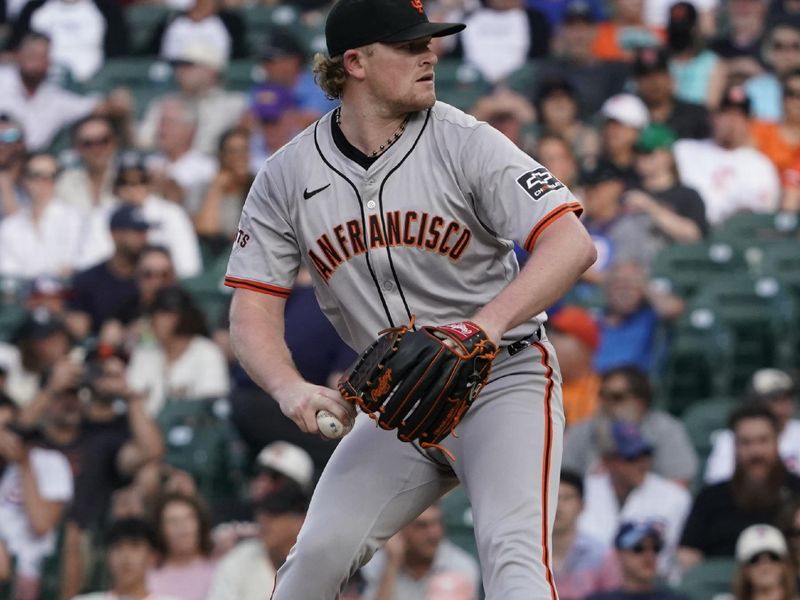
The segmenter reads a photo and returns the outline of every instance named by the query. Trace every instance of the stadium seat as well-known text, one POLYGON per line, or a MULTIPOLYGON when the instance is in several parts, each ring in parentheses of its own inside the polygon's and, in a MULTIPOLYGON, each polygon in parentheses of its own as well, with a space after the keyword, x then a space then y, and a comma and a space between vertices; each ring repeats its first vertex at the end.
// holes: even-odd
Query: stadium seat
POLYGON ((681 418, 688 435, 698 455, 701 467, 698 471, 696 479, 693 483, 694 489, 699 489, 703 483, 703 474, 705 470, 705 464, 711 452, 713 444, 713 434, 717 431, 727 428, 728 417, 737 404, 733 397, 718 397, 698 400, 686 409, 681 418))
POLYGON ((701 242, 688 244, 675 244, 667 247, 656 256, 651 265, 650 272, 651 282, 660 289, 686 298, 692 295, 700 285, 717 275, 746 270, 746 264, 741 250, 728 242, 701 242))
POLYGON ((225 89, 232 91, 237 91, 246 92, 256 85, 265 81, 265 74, 259 62, 251 60, 236 60, 230 62, 223 72, 223 82, 225 89))
POLYGON ((132 54, 143 54, 147 53, 149 42, 157 29, 169 16, 172 11, 169 7, 157 4, 144 3, 130 5, 125 10, 125 17, 128 27, 132 54))
POLYGON ((734 215, 715 228, 712 232, 712 240, 721 241, 737 244, 755 241, 765 241, 783 238, 797 237, 800 230, 800 219, 796 213, 752 213, 743 212, 734 215))
POLYGON ((530 99, 535 88, 538 76, 539 66, 536 61, 527 61, 525 64, 514 71, 506 77, 504 83, 509 89, 525 97, 530 99))
POLYGON ((266 6, 262 4, 257 4, 243 9, 241 13, 245 23, 247 44, 255 53, 263 46, 267 32, 272 28, 277 27, 289 29, 295 32, 301 41, 305 41, 305 36, 299 34, 303 28, 299 12, 295 7, 285 4, 274 6, 266 6))
POLYGON ((687 315, 672 324, 661 334, 666 339, 666 351, 662 367, 653 374, 657 404, 675 415, 680 415, 687 408, 703 398, 728 395, 731 391, 731 382, 733 378, 733 334, 729 327, 713 312, 706 311, 687 315))
POLYGON ((13 277, 0 277, 0 341, 10 341, 25 318, 26 312, 24 305, 24 299, 27 293, 29 283, 27 280, 13 277))
POLYGON ((796 303, 786 287, 775 277, 768 276, 756 277, 735 274, 715 278, 705 283, 689 304, 689 318, 706 319, 713 315, 728 325, 733 333, 734 375, 732 382, 734 389, 742 389, 754 371, 759 368, 772 366, 792 367, 797 336, 796 329, 796 303))
POLYGON ((470 503, 462 486, 458 486, 442 498, 441 505, 447 538, 462 549, 478 559, 478 554, 472 519, 472 512, 470 503))
POLYGON ((232 290, 224 285, 223 281, 227 268, 228 254, 224 253, 209 264, 205 264, 201 273, 194 277, 181 280, 180 284, 194 299, 205 314, 208 325, 212 328, 217 325, 228 306, 232 290))
POLYGON ((800 239, 796 240, 782 240, 760 245, 758 249, 761 255, 756 273, 760 275, 771 275, 777 278, 789 288, 796 297, 800 300, 800 239))
POLYGON ((705 560, 685 574, 678 588, 679 591, 685 594, 692 600, 712 600, 730 592, 734 574, 736 569, 736 563, 734 559, 722 558, 710 558, 705 560))
POLYGON ((172 67, 167 62, 145 58, 117 58, 107 60, 102 68, 86 85, 87 91, 106 94, 117 87, 128 87, 134 96, 137 118, 141 118, 151 100, 156 97, 176 89, 172 67))
POLYGON ((453 105, 463 110, 467 110, 473 106, 482 95, 489 93, 491 87, 489 83, 485 81, 479 72, 473 67, 458 60, 441 60, 436 67, 437 98, 442 101, 453 105))

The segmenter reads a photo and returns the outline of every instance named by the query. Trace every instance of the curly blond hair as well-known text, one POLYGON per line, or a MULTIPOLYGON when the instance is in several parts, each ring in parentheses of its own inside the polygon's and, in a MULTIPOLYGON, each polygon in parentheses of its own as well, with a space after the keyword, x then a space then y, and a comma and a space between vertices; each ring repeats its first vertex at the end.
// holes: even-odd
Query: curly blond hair
POLYGON ((312 69, 316 82, 328 98, 332 100, 341 98, 347 76, 342 56, 329 57, 317 52, 314 57, 312 69))

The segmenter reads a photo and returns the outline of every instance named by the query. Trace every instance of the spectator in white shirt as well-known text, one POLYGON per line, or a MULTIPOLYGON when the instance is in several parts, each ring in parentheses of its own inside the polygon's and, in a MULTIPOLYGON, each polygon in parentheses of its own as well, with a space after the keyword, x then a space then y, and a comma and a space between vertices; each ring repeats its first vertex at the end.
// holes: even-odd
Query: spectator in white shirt
MULTIPOLYGON (((793 379, 784 371, 772 368, 764 368, 755 372, 750 382, 750 391, 746 401, 759 403, 766 407, 775 417, 779 432, 778 442, 781 459, 790 472, 800 476, 800 419, 793 418, 796 409, 797 389, 793 379)), ((706 483, 711 484, 730 479, 733 475, 735 466, 734 434, 729 428, 712 433, 713 445, 712 450, 706 465, 704 479, 706 483)))
POLYGON ((691 506, 691 496, 685 488, 650 471, 653 446, 642 435, 638 426, 630 422, 617 420, 608 422, 601 432, 601 448, 606 472, 589 475, 585 483, 585 509, 579 520, 579 531, 610 545, 621 523, 625 521, 648 520, 662 522, 665 534, 665 547, 659 558, 660 571, 666 574, 672 565, 675 552, 685 519, 691 506))
POLYGON ((8 113, 23 126, 28 150, 36 150, 47 147, 62 128, 85 116, 101 107, 101 98, 94 96, 83 96, 72 93, 47 80, 48 72, 51 66, 49 55, 51 46, 48 37, 38 33, 28 33, 22 40, 16 54, 16 63, 0 67, 0 88, 4 91, 0 96, 0 111, 8 113))
POLYGON ((112 523, 106 537, 106 557, 112 588, 108 591, 75 596, 73 600, 175 600, 171 597, 152 593, 148 589, 146 576, 148 571, 155 563, 156 557, 155 536, 147 522, 136 518, 125 518, 112 523))
POLYGON ((742 87, 733 87, 726 91, 712 120, 712 138, 707 140, 679 140, 673 148, 681 183, 698 191, 703 199, 709 224, 713 226, 720 224, 732 215, 740 211, 775 212, 779 206, 781 189, 778 173, 769 158, 749 145, 751 103, 742 87))
POLYGON ((27 205, 0 223, 0 275, 31 279, 41 275, 50 275, 58 277, 68 276, 81 262, 85 246, 84 232, 85 220, 82 212, 55 197, 55 182, 58 172, 58 163, 54 156, 44 153, 34 153, 27 159, 23 173, 23 185, 29 201, 27 205))
MULTIPOLYGON (((140 159, 136 156, 127 156, 122 158, 113 189, 117 197, 123 202, 141 207, 145 217, 151 226, 148 235, 148 240, 151 244, 164 246, 169 250, 178 277, 183 278, 195 276, 200 272, 202 266, 199 245, 191 220, 183 208, 152 193, 149 173, 140 159)), ((109 257, 114 249, 109 234, 106 230, 105 246, 106 250, 105 257, 109 257)))
POLYGON ((171 96, 161 101, 156 136, 157 155, 149 157, 147 164, 149 170, 154 174, 156 181, 156 190, 166 197, 171 197, 173 189, 177 197, 170 198, 179 201, 191 215, 199 209, 204 191, 215 175, 217 170, 216 159, 192 146, 199 124, 199 116, 195 106, 179 96, 171 96))
POLYGON ((157 414, 167 401, 188 401, 227 396, 230 386, 227 362, 221 350, 208 338, 204 316, 187 292, 177 287, 169 287, 159 290, 151 307, 151 325, 156 344, 142 343, 135 348, 131 357, 128 374, 129 384, 133 389, 148 394, 148 412, 152 415, 157 414))
POLYGON ((55 529, 61 519, 65 505, 73 498, 73 479, 67 459, 59 451, 33 447, 20 435, 8 427, 16 411, 2 410, 0 426, 0 520, 0 554, 7 553, 16 559, 15 578, 16 600, 36 600, 39 596, 39 583, 42 561, 55 550, 55 529))

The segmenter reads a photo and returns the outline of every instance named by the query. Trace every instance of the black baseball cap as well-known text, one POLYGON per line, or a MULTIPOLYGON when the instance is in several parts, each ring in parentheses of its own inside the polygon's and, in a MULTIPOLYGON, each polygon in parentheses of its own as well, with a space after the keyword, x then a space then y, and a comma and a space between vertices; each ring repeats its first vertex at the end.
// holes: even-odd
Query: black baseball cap
POLYGON ((123 204, 112 213, 109 224, 111 230, 122 230, 145 231, 150 228, 150 224, 145 217, 143 211, 140 207, 128 204, 123 204))
POLYGON ((460 23, 431 23, 424 11, 422 0, 338 0, 331 10, 326 20, 325 33, 328 52, 331 57, 342 55, 346 50, 378 42, 404 42, 426 37, 441 37, 457 33, 463 30, 467 25, 460 23))
POLYGON ((633 68, 634 75, 638 77, 660 72, 669 72, 669 57, 665 49, 658 47, 647 47, 641 49, 636 53, 633 68))
POLYGON ((718 107, 718 111, 731 110, 738 110, 749 117, 751 110, 751 102, 745 90, 742 86, 732 86, 725 91, 721 99, 718 107))
POLYGON ((306 54, 306 50, 303 45, 292 32, 284 28, 274 28, 268 34, 260 48, 258 54, 262 60, 270 60, 290 56, 299 56, 305 58, 306 54))

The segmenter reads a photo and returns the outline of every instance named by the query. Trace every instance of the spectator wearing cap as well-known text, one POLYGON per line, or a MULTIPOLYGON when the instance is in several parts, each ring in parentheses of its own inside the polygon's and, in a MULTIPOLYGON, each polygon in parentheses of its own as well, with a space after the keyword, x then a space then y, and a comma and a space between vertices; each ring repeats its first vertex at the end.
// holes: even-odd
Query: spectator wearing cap
POLYGON ((670 71, 669 58, 665 49, 647 48, 637 52, 633 67, 637 93, 647 107, 651 124, 662 124, 672 129, 678 138, 706 139, 710 134, 710 116, 706 108, 700 104, 686 102, 677 98, 674 93, 674 81, 670 71))
MULTIPOLYGON (((783 102, 782 118, 775 122, 755 120, 751 123, 750 131, 753 143, 756 148, 772 161, 782 178, 786 179, 786 172, 791 169, 800 158, 800 67, 798 69, 785 75, 781 82, 783 102)), ((800 55, 800 34, 798 34, 798 52, 800 55)))
POLYGON ((550 2, 542 0, 534 0, 528 3, 544 14, 553 30, 557 31, 570 16, 574 16, 576 9, 581 12, 586 14, 593 22, 600 22, 606 20, 606 8, 604 4, 595 0, 559 0, 555 2, 550 2))
POLYGON ((49 276, 41 276, 36 278, 32 281, 25 297, 25 309, 30 313, 39 310, 45 310, 58 317, 63 318, 66 312, 66 302, 68 294, 65 282, 61 279, 49 276))
POLYGON ((6 113, 0 113, 0 220, 16 212, 24 202, 24 193, 21 183, 21 176, 25 161, 25 148, 24 133, 20 124, 13 119, 6 113))
POLYGON ((612 16, 611 20, 599 24, 597 36, 594 41, 592 52, 596 59, 629 62, 633 60, 632 47, 653 47, 661 45, 664 39, 664 32, 662 28, 647 24, 644 20, 644 0, 612 0, 610 11, 612 16))
POLYGON ((730 0, 727 6, 728 24, 724 34, 714 39, 709 48, 722 57, 726 58, 738 55, 747 55, 758 58, 767 22, 767 14, 770 2, 766 0, 730 0))
POLYGON ((600 450, 605 471, 588 475, 585 481, 585 508, 580 517, 578 526, 581 531, 608 545, 612 544, 620 525, 627 521, 655 521, 660 523, 664 531, 664 547, 659 554, 659 572, 665 575, 673 564, 675 549, 691 504, 691 496, 684 487, 651 471, 653 446, 644 436, 636 422, 614 419, 604 421, 598 432, 600 450))
POLYGON ((288 142, 298 131, 297 105, 290 90, 282 85, 270 82, 255 88, 252 92, 250 110, 256 123, 250 143, 250 170, 256 172, 260 169, 266 159, 288 142))
POLYGON ((122 205, 112 213, 109 224, 114 251, 109 259, 78 273, 72 278, 68 320, 71 329, 80 339, 92 332, 96 336, 104 323, 110 319, 125 305, 138 297, 135 275, 136 266, 140 256, 147 243, 147 236, 150 225, 145 216, 142 208, 132 205, 122 205))
MULTIPOLYGON (((623 91, 629 71, 628 65, 620 61, 609 61, 597 59, 592 52, 593 45, 596 38, 599 20, 593 11, 589 3, 583 0, 572 0, 567 4, 561 25, 554 38, 552 51, 549 56, 538 61, 538 80, 542 82, 566 78, 574 87, 580 100, 581 118, 588 119, 596 113, 606 99, 623 91)), ((535 90, 534 97, 539 93, 535 90)))
POLYGON ((468 26, 457 36, 457 46, 453 54, 475 67, 488 82, 495 83, 502 81, 529 60, 546 56, 550 46, 551 29, 543 13, 520 0, 486 0, 473 11, 464 16, 464 21, 468 26))
POLYGON ((618 589, 589 595, 586 600, 689 600, 686 596, 666 587, 661 584, 658 567, 658 556, 662 551, 665 541, 661 525, 657 522, 650 521, 638 522, 622 522, 614 539, 614 544, 622 575, 621 584, 618 589))
MULTIPOLYGON (((115 195, 123 202, 141 209, 145 219, 150 225, 148 232, 148 243, 165 246, 169 250, 178 277, 190 277, 198 274, 201 269, 201 260, 198 240, 191 221, 183 208, 153 193, 150 175, 143 162, 137 157, 131 157, 121 162, 114 184, 115 195)), ((106 239, 109 256, 113 252, 111 240, 106 239)))
POLYGON ((595 129, 581 120, 581 108, 577 90, 567 79, 560 78, 543 81, 539 86, 535 106, 539 123, 540 135, 556 135, 561 137, 569 143, 571 151, 580 165, 595 162, 600 152, 600 139, 595 129))
POLYGON ((726 72, 725 65, 718 55, 706 47, 706 36, 713 34, 715 26, 714 20, 709 18, 709 2, 704 2, 699 4, 680 0, 669 8, 669 22, 667 28, 667 50, 670 58, 669 67, 673 78, 675 94, 678 99, 685 102, 705 106, 711 109, 717 106, 725 85, 726 72))
POLYGON ((153 177, 153 186, 158 194, 183 206, 189 214, 193 214, 198 210, 206 188, 213 178, 217 170, 216 160, 209 154, 193 146, 200 124, 200 116, 194 104, 179 95, 165 97, 160 103, 156 135, 155 154, 149 155, 145 164, 153 177))
MULTIPOLYGON (((221 83, 221 75, 227 65, 227 55, 217 46, 201 39, 188 38, 168 56, 173 63, 178 91, 177 95, 189 108, 192 124, 195 131, 190 141, 190 147, 206 155, 211 155, 216 151, 220 136, 227 130, 238 125, 247 107, 247 98, 243 93, 224 90, 221 83)), ((162 146, 165 141, 160 138, 166 133, 161 129, 165 110, 174 111, 174 107, 165 108, 165 103, 172 102, 174 94, 155 98, 149 103, 137 133, 137 143, 140 148, 151 149, 162 146)), ((168 118, 174 118, 174 112, 170 112, 168 118)), ((213 0, 200 0, 204 4, 213 0)))
POLYGON ((298 110, 299 123, 302 127, 336 107, 338 102, 327 98, 314 80, 313 74, 307 65, 307 53, 305 47, 289 29, 278 27, 271 29, 259 51, 258 55, 265 73, 267 81, 282 86, 291 91, 298 110))
POLYGON ((766 35, 761 50, 761 56, 765 69, 756 75, 749 78, 744 84, 752 103, 753 114, 757 119, 769 122, 779 122, 784 115, 784 106, 786 98, 782 81, 800 68, 800 23, 777 22, 766 35))
POLYGON ((750 102, 743 88, 733 87, 727 90, 712 119, 712 138, 705 140, 679 140, 673 148, 680 180, 685 185, 696 189, 703 199, 709 224, 714 227, 739 211, 770 212, 777 210, 780 199, 780 182, 776 169, 768 158, 758 150, 749 146, 750 102))
POLYGON ((615 589, 619 584, 620 575, 616 557, 607 545, 577 529, 578 518, 584 509, 584 490, 583 477, 579 474, 568 470, 562 471, 558 491, 558 505, 553 528, 553 575, 561 600, 580 600, 592 593, 615 589))
POLYGON ((80 120, 73 126, 71 136, 72 147, 79 158, 79 163, 62 171, 56 183, 56 190, 59 196, 78 208, 88 211, 98 208, 107 209, 115 203, 112 187, 119 151, 119 140, 111 120, 107 116, 91 115, 80 120))
POLYGON ((39 584, 43 560, 57 549, 55 530, 61 519, 65 506, 73 497, 73 481, 69 465, 64 455, 56 450, 37 447, 11 427, 17 412, 16 406, 3 402, 0 418, 0 581, 3 581, 2 570, 3 554, 15 558, 14 577, 15 598, 22 600, 34 600, 39 598, 39 584))
POLYGON ((111 583, 109 591, 91 593, 75 596, 73 600, 104 600, 125 598, 155 600, 177 600, 173 597, 152 592, 147 583, 147 573, 156 561, 157 555, 154 533, 146 521, 134 518, 128 518, 113 522, 110 526, 105 540, 107 568, 111 583))
POLYGON ((218 158, 219 169, 207 188, 201 205, 194 218, 195 229, 200 239, 217 254, 228 250, 238 231, 238 224, 244 202, 254 179, 251 168, 250 151, 250 136, 246 129, 233 129, 223 133, 219 143, 218 158))
POLYGON ((214 50, 225 64, 231 59, 248 58, 249 50, 247 46, 245 24, 241 15, 234 11, 223 8, 221 4, 212 0, 188 0, 185 11, 168 17, 154 33, 150 43, 152 54, 158 54, 166 60, 179 60, 183 52, 188 46, 197 43, 214 50))
POLYGON ((588 312, 577 306, 565 306, 548 319, 548 330, 550 339, 556 350, 561 368, 563 401, 567 425, 571 426, 593 416, 597 407, 600 377, 594 369, 592 363, 594 354, 600 343, 600 328, 588 312))
MULTIPOLYGON (((787 469, 796 475, 800 475, 800 419, 793 418, 796 410, 797 398, 797 389, 793 379, 783 370, 772 368, 764 368, 755 372, 750 381, 745 403, 753 403, 760 404, 769 409, 775 418, 779 434, 778 443, 780 456, 787 469)), ((705 467, 704 480, 708 485, 729 479, 733 475, 735 466, 735 444, 733 432, 727 429, 712 433, 713 447, 705 467)))
POLYGON ((208 338, 204 315, 187 292, 177 287, 170 287, 159 290, 151 307, 151 325, 155 344, 143 341, 132 352, 128 374, 129 386, 148 395, 147 408, 150 415, 157 415, 167 401, 188 401, 223 397, 227 397, 230 388, 227 362, 220 349, 208 338))
POLYGON ((749 527, 742 532, 737 541, 736 550, 737 569, 734 575, 732 600, 754 600, 760 598, 773 598, 777 600, 796 600, 798 596, 798 586, 794 566, 785 539, 779 530, 767 524, 757 524, 749 527))
POLYGON ((27 33, 18 43, 15 63, 0 68, 0 88, 4 90, 0 98, 0 111, 8 114, 23 127, 25 134, 25 141, 27 150, 39 150, 47 147, 61 129, 100 108, 100 98, 93 96, 82 96, 69 92, 56 84, 47 80, 47 75, 51 65, 49 56, 51 45, 49 38, 37 33, 27 33))
POLYGON ((778 425, 773 413, 759 405, 749 404, 735 410, 728 421, 734 437, 735 468, 729 479, 703 487, 696 496, 682 535, 678 555, 681 567, 686 570, 710 557, 733 557, 737 538, 748 526, 760 523, 776 524, 779 520, 781 508, 797 499, 800 492, 800 478, 790 472, 780 459, 778 447, 778 425))
POLYGON ((698 469, 697 455, 681 422, 671 415, 652 406, 652 388, 646 374, 639 369, 625 366, 610 370, 602 376, 597 414, 591 419, 580 423, 568 429, 565 436, 563 468, 581 473, 595 473, 602 467, 599 443, 606 420, 621 419, 638 424, 643 435, 653 445, 652 468, 654 473, 684 485, 692 481, 698 469))
POLYGON ((84 215, 77 209, 65 203, 55 195, 55 181, 58 174, 58 164, 55 157, 46 153, 34 153, 27 158, 23 173, 23 186, 29 200, 29 204, 0 222, 0 275, 28 279, 43 275, 62 277, 70 275, 76 266, 81 265, 86 241, 84 237, 84 215))
POLYGON ((286 485, 296 485, 308 495, 314 490, 314 464, 312 458, 305 450, 298 446, 285 441, 280 440, 271 443, 264 447, 256 457, 255 474, 249 484, 249 497, 252 502, 257 503, 266 496, 280 489, 286 485))
POLYGON ((606 100, 600 111, 600 115, 603 119, 601 154, 623 177, 626 188, 638 184, 638 175, 635 169, 635 145, 642 130, 648 125, 650 120, 648 109, 639 97, 632 94, 619 94, 606 100))
POLYGON ((258 538, 242 542, 229 552, 218 565, 207 600, 261 600, 273 590, 276 571, 285 561, 290 550, 295 543, 308 507, 308 497, 296 486, 284 486, 263 498, 256 506, 256 516, 260 533, 258 538))
MULTIPOLYGON (((32 0, 25 3, 14 23, 11 34, 6 44, 6 50, 14 50, 24 43, 24 37, 33 31, 47 36, 51 41, 50 58, 54 66, 68 71, 74 81, 87 82, 101 67, 107 58, 125 55, 128 51, 128 31, 122 8, 118 3, 107 0, 32 0)), ((49 109, 58 112, 59 105, 53 105, 49 109)))
POLYGON ((367 583, 364 597, 379 600, 435 600, 449 597, 434 595, 436 587, 442 588, 435 580, 446 575, 453 587, 460 591, 452 596, 460 600, 474 600, 479 583, 479 570, 475 558, 456 546, 446 538, 441 507, 436 503, 428 508, 388 540, 369 562, 360 569, 367 583))
POLYGON ((641 186, 625 193, 624 202, 626 212, 647 215, 651 222, 650 233, 659 243, 656 251, 674 242, 685 243, 698 241, 708 232, 708 225, 705 215, 705 205, 697 192, 679 183, 671 148, 676 140, 676 134, 667 126, 654 124, 644 129, 641 133, 635 147, 637 153, 636 166, 640 178, 641 186))

